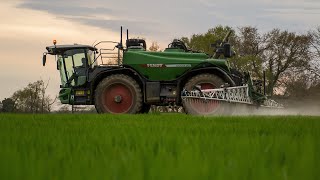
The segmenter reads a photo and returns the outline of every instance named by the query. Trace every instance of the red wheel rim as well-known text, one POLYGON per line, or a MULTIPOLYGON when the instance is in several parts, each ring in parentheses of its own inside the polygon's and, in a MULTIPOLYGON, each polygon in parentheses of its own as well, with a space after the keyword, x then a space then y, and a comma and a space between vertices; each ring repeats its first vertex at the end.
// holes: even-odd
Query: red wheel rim
POLYGON ((118 114, 121 113, 125 113, 129 111, 133 104, 134 98, 133 99, 133 94, 131 90, 127 85, 120 83, 110 84, 106 89, 105 88, 103 102, 104 106, 109 112, 118 114))
MULTIPOLYGON (((198 99, 191 102, 190 103, 193 109, 194 110, 200 114, 209 114, 216 111, 218 108, 220 104, 220 102, 215 100, 202 100, 198 99)), ((199 83, 198 86, 201 86, 201 90, 211 89, 215 89, 217 87, 214 84, 210 83, 199 83)))

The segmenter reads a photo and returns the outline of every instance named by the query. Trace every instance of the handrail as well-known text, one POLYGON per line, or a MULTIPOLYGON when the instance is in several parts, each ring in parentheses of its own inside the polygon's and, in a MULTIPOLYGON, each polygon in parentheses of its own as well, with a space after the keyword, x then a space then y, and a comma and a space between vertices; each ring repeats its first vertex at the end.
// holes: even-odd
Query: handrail
POLYGON ((100 48, 98 52, 99 52, 98 56, 94 59, 93 63, 96 63, 99 58, 101 59, 101 63, 103 64, 106 63, 102 60, 105 58, 110 58, 108 59, 113 58, 116 60, 117 58, 118 64, 119 65, 121 64, 120 59, 120 50, 123 50, 122 47, 121 43, 112 41, 101 41, 97 43, 94 46, 94 48, 98 49, 96 47, 101 44, 117 44, 112 48, 100 48), (118 57, 113 57, 103 56, 106 55, 115 55, 118 54, 118 57), (108 51, 115 51, 116 47, 118 50, 117 54, 116 52, 112 53, 114 52, 105 52, 108 51))
POLYGON ((119 44, 119 42, 109 41, 100 41, 100 42, 94 45, 94 47, 95 47, 100 44, 104 43, 108 43, 119 44))

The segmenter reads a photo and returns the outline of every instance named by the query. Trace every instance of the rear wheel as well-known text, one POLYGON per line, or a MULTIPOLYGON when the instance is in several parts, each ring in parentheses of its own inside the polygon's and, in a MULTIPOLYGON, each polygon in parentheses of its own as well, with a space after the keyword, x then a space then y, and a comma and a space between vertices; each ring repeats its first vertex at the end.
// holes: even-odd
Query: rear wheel
POLYGON ((102 80, 97 87, 95 94, 95 106, 98 113, 102 113, 123 114, 127 113, 130 114, 134 114, 140 112, 142 105, 142 96, 141 89, 136 81, 132 78, 126 75, 120 74, 115 74, 117 75, 112 75, 102 80))
MULTIPOLYGON (((221 101, 212 100, 192 99, 188 99, 187 101, 183 101, 183 105, 184 109, 187 114, 202 115, 224 114, 225 110, 225 106, 221 103, 221 101)), ((187 91, 191 91, 196 89, 194 87, 196 86, 202 90, 209 89, 214 89, 219 88, 226 83, 226 82, 219 77, 213 74, 201 74, 193 77, 186 83, 185 88, 187 91)))

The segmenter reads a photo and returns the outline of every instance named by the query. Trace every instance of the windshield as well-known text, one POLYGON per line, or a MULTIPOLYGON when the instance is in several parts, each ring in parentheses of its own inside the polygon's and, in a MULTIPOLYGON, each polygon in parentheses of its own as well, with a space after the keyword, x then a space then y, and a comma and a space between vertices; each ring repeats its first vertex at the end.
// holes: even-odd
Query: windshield
POLYGON ((86 56, 85 49, 75 49, 71 50, 65 51, 63 55, 58 55, 58 64, 60 72, 61 80, 62 85, 65 86, 69 81, 72 86, 76 85, 75 81, 77 77, 75 75, 75 69, 81 69, 85 70, 86 66, 86 56))
POLYGON ((61 83, 63 86, 66 85, 67 81, 65 70, 64 62, 62 56, 58 56, 58 65, 61 79, 61 83))

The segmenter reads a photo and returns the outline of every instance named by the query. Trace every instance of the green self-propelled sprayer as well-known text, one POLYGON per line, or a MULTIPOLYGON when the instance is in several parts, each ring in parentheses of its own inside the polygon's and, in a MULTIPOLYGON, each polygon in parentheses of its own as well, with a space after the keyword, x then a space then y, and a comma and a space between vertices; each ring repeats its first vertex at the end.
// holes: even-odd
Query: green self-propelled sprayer
POLYGON ((231 32, 229 32, 222 42, 217 45, 215 54, 211 57, 204 53, 192 51, 180 40, 175 40, 162 52, 154 52, 146 51, 147 47, 144 39, 129 39, 128 30, 125 47, 122 42, 122 27, 120 42, 102 41, 93 46, 83 45, 57 45, 55 41, 53 46, 46 47, 47 51, 42 58, 45 66, 47 54, 56 55, 57 65, 61 78, 59 98, 63 104, 78 105, 95 105, 97 112, 118 114, 125 113, 148 113, 151 105, 163 106, 172 105, 182 105, 186 113, 203 115, 220 114, 231 114, 239 105, 261 107, 280 108, 283 106, 267 98, 264 92, 264 81, 253 81, 248 73, 242 74, 235 70, 231 69, 226 58, 230 57, 234 54, 228 41, 231 32), (96 47, 112 44, 112 48, 106 49, 96 47))

